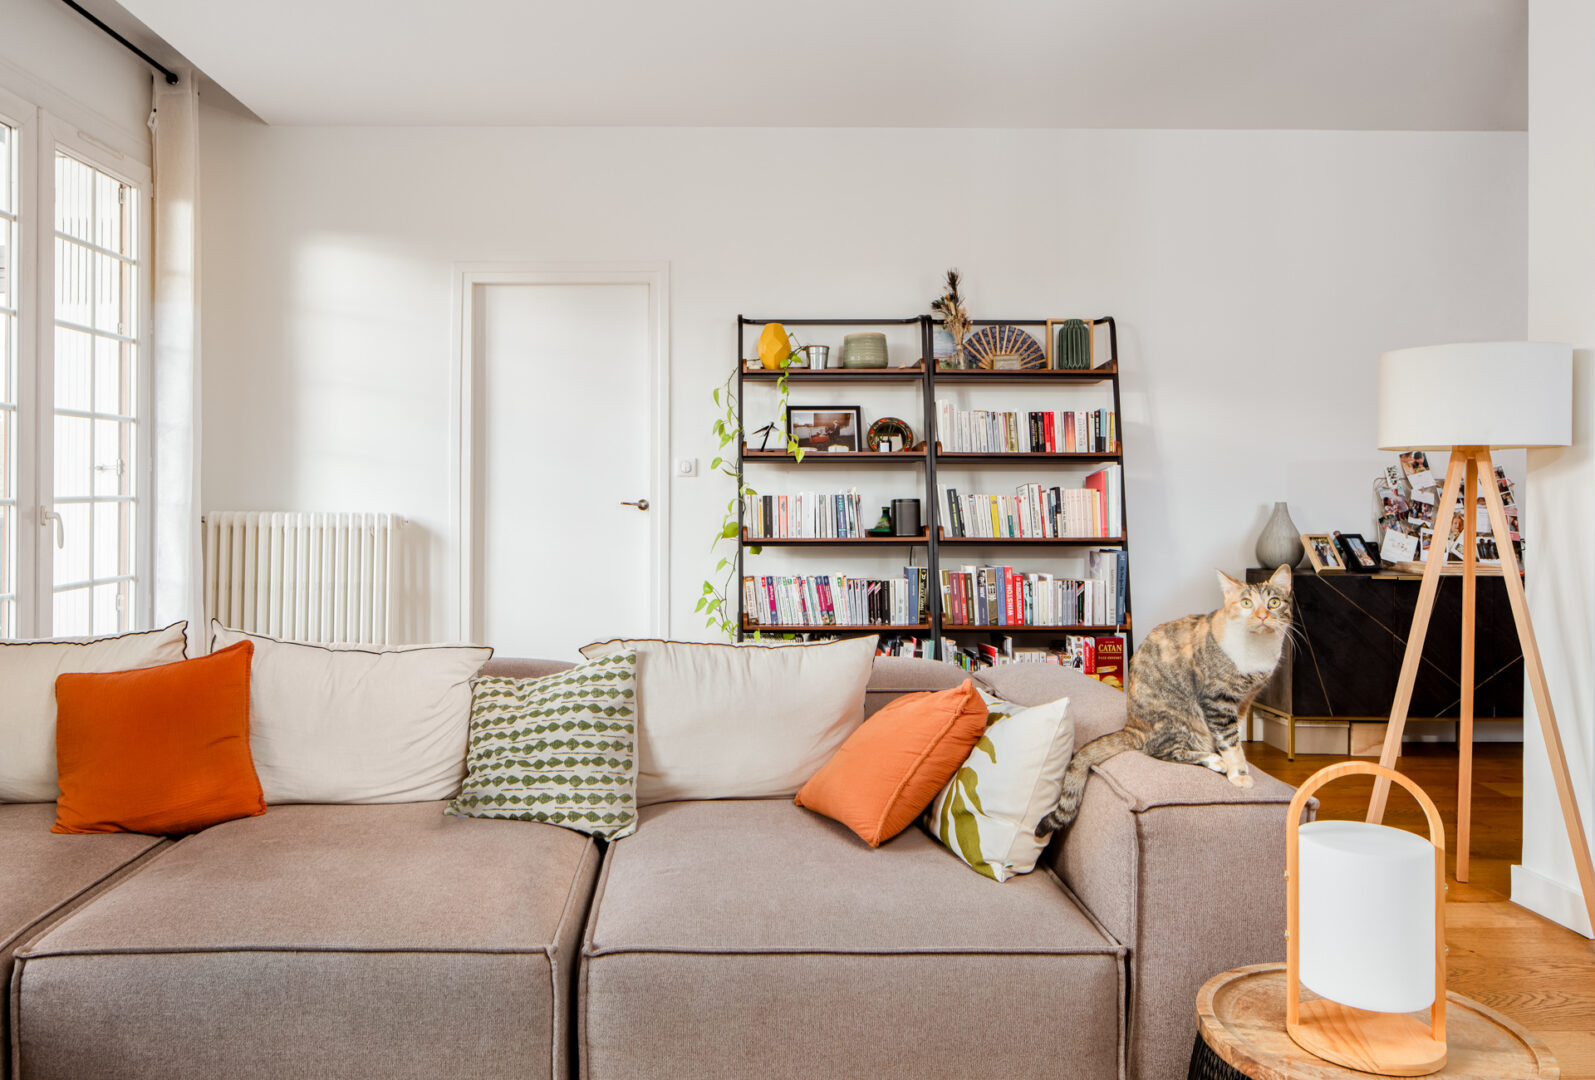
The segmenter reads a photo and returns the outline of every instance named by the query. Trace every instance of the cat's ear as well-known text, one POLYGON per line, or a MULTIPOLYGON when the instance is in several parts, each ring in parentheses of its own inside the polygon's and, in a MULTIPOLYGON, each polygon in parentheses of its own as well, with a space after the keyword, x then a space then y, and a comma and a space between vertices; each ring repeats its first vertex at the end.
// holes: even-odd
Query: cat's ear
POLYGON ((1245 587, 1242 584, 1221 570, 1217 570, 1218 581, 1226 603, 1231 602, 1236 594, 1245 587))
POLYGON ((1287 564, 1279 566, 1271 576, 1268 583, 1273 588, 1282 592, 1290 593, 1293 584, 1292 567, 1287 564))

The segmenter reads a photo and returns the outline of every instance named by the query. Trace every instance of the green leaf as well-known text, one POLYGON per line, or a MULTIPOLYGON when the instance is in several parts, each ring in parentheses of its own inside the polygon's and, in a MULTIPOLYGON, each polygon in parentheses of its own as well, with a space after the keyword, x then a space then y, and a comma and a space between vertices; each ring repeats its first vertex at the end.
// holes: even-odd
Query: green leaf
POLYGON ((716 405, 720 405, 720 399, 721 389, 717 387, 713 392, 713 400, 716 405))
POLYGON ((716 456, 711 463, 711 469, 718 469, 724 460, 722 457, 716 456))
POLYGON ((722 557, 716 567, 716 571, 726 568, 729 564, 729 559, 722 557))
POLYGON ((748 549, 749 554, 756 555, 761 554, 763 550, 762 545, 751 545, 748 549))
POLYGON ((983 735, 977 742, 975 749, 982 750, 988 754, 993 762, 996 763, 995 748, 988 736, 983 735))
POLYGON ((703 583, 703 594, 707 595, 713 593, 713 584, 707 581, 703 583))
POLYGON ((791 451, 796 462, 801 463, 803 460, 806 452, 805 448, 802 447, 793 442, 791 447, 791 451))
POLYGON ((729 539, 736 537, 737 533, 737 526, 735 522, 730 522, 725 525, 721 531, 720 538, 729 539))
POLYGON ((711 613, 718 611, 722 608, 722 602, 719 598, 715 598, 708 603, 706 610, 711 613))
POLYGON ((704 610, 707 604, 707 599, 701 597, 697 602, 695 609, 695 611, 700 612, 704 610))

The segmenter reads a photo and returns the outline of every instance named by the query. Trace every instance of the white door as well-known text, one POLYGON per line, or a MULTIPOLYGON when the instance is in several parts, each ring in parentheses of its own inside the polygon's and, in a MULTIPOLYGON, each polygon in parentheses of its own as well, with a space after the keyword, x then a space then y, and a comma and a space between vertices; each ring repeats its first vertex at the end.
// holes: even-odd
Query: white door
POLYGON ((654 537, 651 516, 660 510, 654 489, 650 285, 642 283, 588 284, 502 284, 472 285, 474 514, 476 639, 495 648, 497 655, 573 659, 581 645, 615 636, 647 636, 653 633, 654 537))

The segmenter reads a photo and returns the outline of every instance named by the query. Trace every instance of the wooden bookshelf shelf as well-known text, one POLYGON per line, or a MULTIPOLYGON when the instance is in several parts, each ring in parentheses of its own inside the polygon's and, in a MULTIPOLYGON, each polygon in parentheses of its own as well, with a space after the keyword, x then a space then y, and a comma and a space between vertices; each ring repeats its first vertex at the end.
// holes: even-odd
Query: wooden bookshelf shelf
MULTIPOLYGON (((1110 315, 1088 320, 1092 335, 1092 357, 1102 362, 1090 369, 1038 370, 939 370, 932 356, 937 320, 927 315, 904 318, 737 318, 736 423, 764 423, 745 416, 743 390, 750 385, 772 386, 785 375, 787 388, 812 384, 813 390, 792 397, 803 403, 852 401, 843 390, 847 385, 893 387, 920 391, 917 423, 913 412, 891 409, 894 415, 909 418, 917 439, 932 440, 926 450, 885 452, 806 453, 800 462, 786 450, 783 435, 780 449, 755 450, 743 442, 736 455, 738 490, 746 485, 749 465, 839 466, 854 469, 881 469, 874 479, 889 475, 889 466, 921 467, 908 488, 902 475, 887 490, 919 499, 925 532, 912 537, 802 538, 757 538, 746 535, 745 506, 738 506, 734 582, 758 575, 758 561, 780 549, 789 557, 810 548, 813 554, 836 549, 851 557, 870 547, 905 555, 910 571, 929 572, 929 621, 910 625, 870 624, 847 626, 762 625, 748 620, 761 612, 742 610, 743 590, 735 587, 739 639, 752 635, 861 635, 928 637, 933 654, 945 658, 943 638, 955 635, 1124 635, 1124 661, 1127 666, 1133 649, 1129 573, 1126 565, 1120 585, 1124 623, 1117 625, 1057 626, 958 624, 943 609, 942 570, 949 562, 970 561, 988 547, 993 558, 1012 549, 1033 549, 1033 561, 1041 567, 1096 549, 1129 551, 1128 528, 1121 524, 1122 535, 1110 537, 951 537, 941 528, 938 469, 956 471, 989 466, 1032 470, 1053 484, 1079 483, 1079 466, 1123 466, 1123 432, 1110 453, 945 452, 934 440, 938 392, 981 385, 1008 386, 1033 409, 1045 406, 1033 392, 1049 387, 1061 392, 1097 390, 1075 408, 1106 406, 1101 396, 1111 392, 1113 414, 1122 420, 1116 321, 1110 315), (762 326, 778 321, 790 327, 917 327, 919 359, 909 366, 873 369, 805 368, 770 371, 745 359, 762 326)), ((1025 327, 1045 342, 1058 319, 974 319, 975 326, 1010 325, 1025 327)), ((1121 467, 1117 516, 1119 524, 1127 518, 1121 467)), ((913 356, 900 350, 905 338, 900 329, 893 338, 898 360, 913 356)), ((870 511, 888 498, 871 495, 863 504, 870 511)), ((855 473, 846 473, 835 482, 852 485, 855 473)), ((1059 407, 1055 397, 1045 407, 1059 407)), ((1037 573, 1037 567, 1014 569, 1037 573)))
POLYGON ((940 536, 937 541, 942 545, 979 546, 1029 546, 1042 547, 1046 546, 1069 547, 1123 547, 1127 542, 1127 537, 1082 537, 1060 538, 1000 537, 958 537, 940 536))
POLYGON ((791 454, 783 451, 765 450, 754 450, 744 448, 742 458, 744 463, 778 463, 793 464, 807 467, 811 465, 859 465, 870 467, 881 465, 903 465, 922 464, 928 459, 924 451, 905 451, 883 452, 868 451, 846 452, 806 452, 801 463, 791 454))
POLYGON ((1021 383, 1047 385, 1089 384, 1116 380, 1119 373, 1116 362, 1090 369, 1078 370, 958 370, 936 371, 935 378, 938 383, 957 384, 986 383, 1021 383))
POLYGON ((941 629, 948 633, 979 632, 1024 633, 1050 633, 1062 636, 1074 634, 1087 634, 1127 632, 1130 628, 1129 624, 1111 625, 1069 625, 1061 626, 1041 625, 961 624, 943 623, 941 629))
POLYGON ((757 538, 748 536, 745 529, 741 540, 744 546, 848 546, 871 547, 911 546, 928 544, 930 538, 927 532, 911 536, 868 536, 861 538, 757 538))
POLYGON ((741 625, 744 632, 749 633, 876 633, 887 632, 896 633, 929 631, 931 627, 930 623, 910 624, 856 624, 815 626, 799 625, 776 625, 760 624, 743 621, 741 625))
POLYGON ((959 452, 937 451, 937 459, 939 467, 954 467, 966 465, 1020 465, 1033 466, 1108 463, 1116 463, 1122 461, 1122 454, 1117 452, 1097 453, 994 452, 959 452))
MULTIPOLYGON (((896 383, 911 384, 923 381, 926 367, 922 361, 911 366, 868 369, 824 368, 788 368, 786 374, 790 383, 831 382, 843 384, 880 383, 885 384, 896 383)), ((781 376, 782 372, 760 368, 744 368, 743 376, 748 382, 776 382, 781 376)))

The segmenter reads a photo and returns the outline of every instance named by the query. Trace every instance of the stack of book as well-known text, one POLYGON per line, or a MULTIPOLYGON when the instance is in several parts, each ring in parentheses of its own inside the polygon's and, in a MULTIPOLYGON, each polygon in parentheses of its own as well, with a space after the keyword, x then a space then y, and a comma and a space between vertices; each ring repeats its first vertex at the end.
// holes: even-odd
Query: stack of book
POLYGON ((796 627, 911 625, 928 623, 928 568, 907 566, 901 576, 892 578, 865 578, 842 574, 745 576, 744 581, 744 608, 750 625, 796 627))
POLYGON ((1011 538, 1118 538, 1122 536, 1122 468, 1115 463, 1085 477, 1085 487, 1077 489, 1035 484, 1020 485, 1015 495, 963 494, 949 485, 938 485, 940 521, 948 537, 1011 538))
POLYGON ((913 658, 932 658, 933 639, 910 636, 895 635, 881 637, 877 646, 876 656, 908 657, 913 658))
POLYGON ((855 489, 841 494, 805 493, 790 495, 749 495, 745 497, 744 516, 748 537, 761 539, 794 538, 832 539, 862 538, 873 522, 865 523, 862 518, 861 497, 855 489))
POLYGON ((1087 554, 1088 579, 1072 579, 1045 573, 1020 572, 1009 566, 967 566, 941 572, 943 618, 949 624, 959 626, 1117 626, 1122 623, 1125 606, 1127 553, 1120 551, 1098 551, 1087 554))
POLYGON ((937 400, 937 436, 943 452, 1035 453, 1118 453, 1119 447, 1116 414, 1108 409, 1081 411, 1028 411, 958 410, 951 401, 937 400))
POLYGON ((991 642, 972 645, 958 643, 947 637, 942 640, 941 656, 944 660, 971 672, 986 667, 1023 663, 1044 663, 1071 667, 1114 687, 1123 689, 1125 637, 1116 634, 1091 636, 1071 635, 1047 647, 1015 647, 1013 639, 1006 635, 992 635, 991 642))

